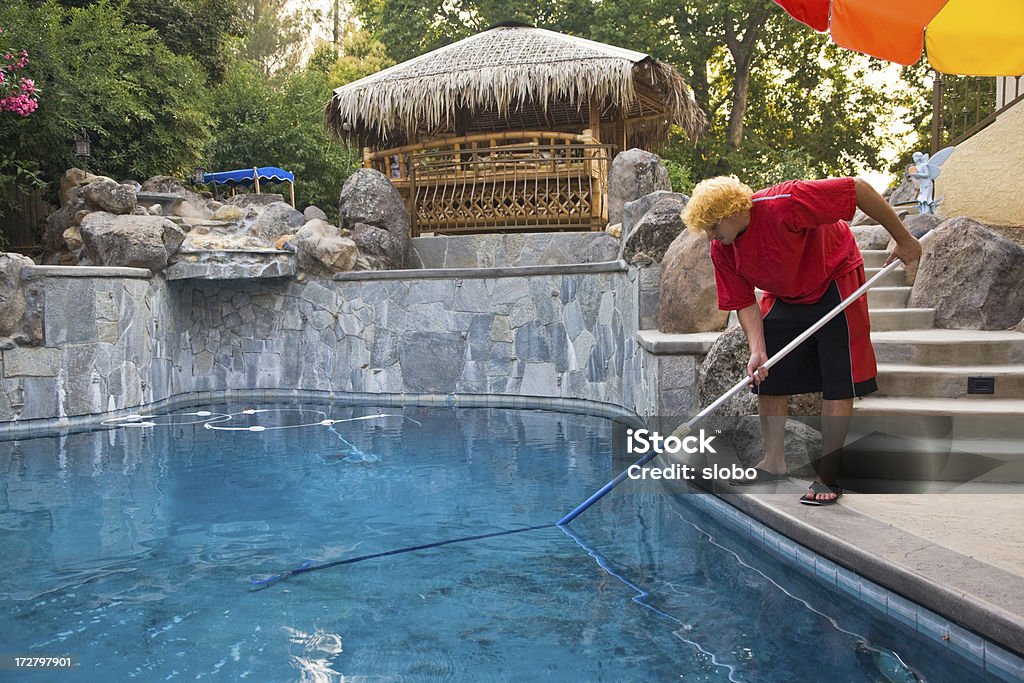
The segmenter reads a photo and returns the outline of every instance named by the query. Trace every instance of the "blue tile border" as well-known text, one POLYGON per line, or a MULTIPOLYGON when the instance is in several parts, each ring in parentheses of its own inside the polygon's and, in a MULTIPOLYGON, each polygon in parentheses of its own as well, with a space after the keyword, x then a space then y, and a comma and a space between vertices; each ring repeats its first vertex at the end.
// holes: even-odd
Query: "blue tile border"
POLYGON ((885 618, 916 631, 924 637, 946 648, 952 656, 1008 682, 1024 682, 1024 659, 1000 646, 959 626, 942 616, 822 556, 781 534, 711 494, 687 495, 687 500, 693 502, 720 521, 740 530, 750 537, 761 541, 761 545, 769 554, 798 569, 826 586, 844 593, 885 618))
POLYGON ((222 401, 297 401, 306 400, 335 402, 340 405, 371 406, 495 407, 522 409, 547 410, 606 418, 636 426, 643 424, 641 419, 633 412, 613 404, 584 399, 511 395, 469 394, 440 394, 418 393, 389 394, 277 389, 262 389, 240 390, 225 390, 188 392, 158 401, 120 410, 69 417, 0 422, 0 441, 92 428, 103 420, 197 404, 204 404, 222 401))

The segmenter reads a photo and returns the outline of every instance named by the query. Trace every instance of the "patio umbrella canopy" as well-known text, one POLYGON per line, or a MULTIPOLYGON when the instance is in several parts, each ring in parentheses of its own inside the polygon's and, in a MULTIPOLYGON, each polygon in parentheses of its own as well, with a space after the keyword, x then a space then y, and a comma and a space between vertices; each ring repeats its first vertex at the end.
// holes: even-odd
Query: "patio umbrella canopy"
POLYGON ((1024 74, 1024 0, 773 0, 794 18, 816 30, 829 33, 837 45, 904 65, 915 64, 925 49, 930 65, 937 71, 950 74, 982 76, 1015 76, 1024 74))
POLYGON ((257 178, 261 181, 288 182, 294 182, 294 176, 291 172, 275 167, 260 167, 256 168, 248 168, 236 170, 203 174, 203 183, 225 184, 252 185, 257 178))

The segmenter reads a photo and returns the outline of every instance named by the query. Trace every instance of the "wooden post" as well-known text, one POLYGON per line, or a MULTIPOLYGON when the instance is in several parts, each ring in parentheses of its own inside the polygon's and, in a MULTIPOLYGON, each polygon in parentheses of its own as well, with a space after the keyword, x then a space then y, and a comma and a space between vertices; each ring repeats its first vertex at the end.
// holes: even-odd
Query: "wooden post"
POLYGON ((621 111, 616 117, 614 123, 614 137, 613 142, 616 147, 614 151, 616 153, 621 153, 627 149, 627 139, 625 119, 621 111))
POLYGON ((372 168, 371 152, 370 147, 363 147, 363 168, 372 168))
MULTIPOLYGON (((589 117, 588 128, 592 136, 593 142, 600 143, 601 139, 600 128, 601 130, 600 109, 599 105, 592 98, 589 103, 589 117)), ((586 129, 583 134, 586 134, 586 129)))
POLYGON ((294 181, 290 181, 290 188, 291 204, 292 208, 295 208, 295 200, 294 185, 294 181))
POLYGON ((417 208, 416 204, 417 198, 417 193, 415 173, 415 165, 410 163, 407 170, 408 174, 408 195, 406 199, 406 206, 409 217, 409 223, 410 237, 419 237, 419 231, 416 220, 417 216, 417 208))
POLYGON ((254 167, 254 172, 255 190, 258 195, 261 192, 258 174, 258 168, 254 167))

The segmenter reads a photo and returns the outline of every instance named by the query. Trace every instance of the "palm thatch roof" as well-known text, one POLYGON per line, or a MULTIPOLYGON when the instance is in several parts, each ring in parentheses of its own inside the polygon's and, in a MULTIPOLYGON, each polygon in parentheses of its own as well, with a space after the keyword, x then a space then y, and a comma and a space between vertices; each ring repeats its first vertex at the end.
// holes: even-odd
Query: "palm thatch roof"
POLYGON ((706 120, 680 74, 671 66, 642 53, 525 25, 501 25, 392 67, 336 89, 324 112, 327 131, 362 145, 380 149, 452 134, 496 130, 569 130, 586 128, 592 100, 599 108, 602 124, 612 125, 616 119, 624 119, 628 144, 657 150, 667 139, 670 125, 678 125, 693 139, 702 132, 706 120))

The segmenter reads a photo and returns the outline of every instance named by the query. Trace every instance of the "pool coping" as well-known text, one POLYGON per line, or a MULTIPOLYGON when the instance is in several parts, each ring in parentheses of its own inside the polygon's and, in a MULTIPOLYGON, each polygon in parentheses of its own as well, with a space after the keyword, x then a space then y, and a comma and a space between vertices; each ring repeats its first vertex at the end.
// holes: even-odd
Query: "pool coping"
MULTIPOLYGON (((954 627, 958 625, 1005 649, 1012 657, 1024 656, 1024 578, 939 545, 842 506, 816 507, 799 505, 792 494, 750 494, 716 493, 717 498, 776 532, 833 562, 885 587, 897 595, 949 620, 954 627)), ((1018 658, 1013 670, 1024 679, 1024 671, 1018 658)), ((926 625, 918 621, 916 629, 928 635, 926 625)), ((948 631, 942 640, 948 643, 953 634, 948 631)))
POLYGON ((553 275, 565 275, 627 272, 629 267, 624 260, 613 260, 588 263, 541 265, 481 267, 465 268, 430 268, 375 271, 350 271, 336 274, 331 278, 335 281, 400 280, 429 279, 490 279, 510 277, 553 275))

